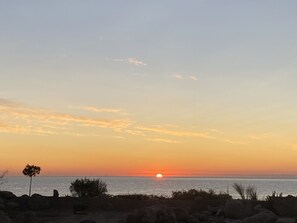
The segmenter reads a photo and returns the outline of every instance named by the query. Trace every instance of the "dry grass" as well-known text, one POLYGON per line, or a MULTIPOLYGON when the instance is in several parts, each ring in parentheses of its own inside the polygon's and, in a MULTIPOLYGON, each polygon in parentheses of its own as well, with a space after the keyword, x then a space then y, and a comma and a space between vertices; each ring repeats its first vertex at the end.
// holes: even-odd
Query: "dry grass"
POLYGON ((257 190, 255 186, 252 186, 250 185, 246 187, 241 184, 237 183, 235 183, 234 182, 233 187, 235 190, 240 196, 243 200, 256 200, 258 199, 258 195, 257 190))

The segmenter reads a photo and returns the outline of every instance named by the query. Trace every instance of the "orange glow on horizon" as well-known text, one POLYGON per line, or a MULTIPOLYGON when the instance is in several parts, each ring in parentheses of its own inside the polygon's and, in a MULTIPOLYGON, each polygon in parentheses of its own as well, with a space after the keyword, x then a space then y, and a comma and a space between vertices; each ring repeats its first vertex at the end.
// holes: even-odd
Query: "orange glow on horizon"
POLYGON ((156 178, 163 178, 163 175, 161 173, 157 173, 159 174, 156 174, 156 178))

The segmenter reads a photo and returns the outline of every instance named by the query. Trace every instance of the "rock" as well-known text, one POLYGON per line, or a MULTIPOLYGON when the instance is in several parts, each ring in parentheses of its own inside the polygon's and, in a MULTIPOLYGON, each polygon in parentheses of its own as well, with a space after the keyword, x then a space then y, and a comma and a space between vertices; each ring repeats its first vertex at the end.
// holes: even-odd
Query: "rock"
POLYGON ((276 214, 280 216, 293 217, 297 216, 297 198, 295 197, 290 196, 286 197, 276 197, 272 198, 272 196, 269 201, 272 207, 276 214))
POLYGON ((20 207, 19 203, 12 201, 10 201, 6 203, 6 208, 10 210, 12 209, 16 209, 20 207))
POLYGON ((4 202, 2 198, 0 198, 0 210, 4 210, 5 208, 4 202))
POLYGON ((24 221, 24 214, 23 213, 19 213, 19 215, 18 213, 16 217, 15 215, 12 219, 12 223, 23 223, 24 221))
POLYGON ((224 222, 227 223, 242 223, 242 220, 236 219, 237 220, 233 219, 224 219, 224 222))
POLYGON ((17 197, 16 195, 9 191, 0 191, 0 198, 4 199, 5 200, 9 200, 13 199, 17 197))
POLYGON ((24 215, 24 222, 22 223, 37 223, 37 218, 35 212, 31 212, 33 211, 29 212, 26 212, 24 215))
POLYGON ((12 223, 37 223, 37 221, 36 214, 33 212, 24 212, 26 213, 21 213, 15 217, 12 221, 12 223))
POLYGON ((260 212, 257 214, 250 217, 244 219, 243 222, 244 223, 275 223, 277 222, 277 218, 275 214, 269 211, 264 211, 266 212, 260 212))
POLYGON ((19 205, 21 209, 28 209, 28 204, 30 197, 27 195, 21 195, 23 196, 19 197, 13 201, 16 201, 19 205))
POLYGON ((208 222, 209 218, 208 214, 202 213, 197 213, 193 214, 193 217, 199 222, 208 222))
POLYGON ((215 207, 209 206, 208 204, 208 211, 212 214, 210 215, 215 215, 220 217, 223 216, 224 216, 224 209, 223 211, 224 207, 223 206, 215 207))
POLYGON ((201 222, 193 216, 188 214, 188 213, 185 209, 181 208, 173 208, 172 210, 174 214, 177 221, 177 222, 186 223, 196 223, 201 222))
POLYGON ((163 208, 159 210, 158 210, 156 214, 156 219, 154 223, 177 223, 176 218, 172 210, 168 208, 163 208))
POLYGON ((187 220, 189 216, 186 210, 182 208, 173 208, 172 210, 175 216, 177 221, 185 221, 187 220))
POLYGON ((243 203, 239 200, 228 200, 225 205, 223 209, 223 211, 226 217, 236 219, 240 219, 245 217, 245 207, 243 203))
POLYGON ((255 206, 254 209, 256 211, 261 211, 263 209, 261 205, 259 204, 255 206))
POLYGON ((11 223, 11 219, 8 217, 6 215, 3 211, 0 211, 0 222, 3 223, 11 223))
POLYGON ((32 210, 44 210, 50 208, 50 202, 48 198, 37 194, 35 194, 31 196, 28 202, 29 208, 32 210))
POLYGON ((53 196, 54 198, 58 198, 59 197, 59 193, 58 190, 53 190, 53 196))
POLYGON ((215 222, 216 223, 226 223, 224 219, 222 218, 218 218, 220 219, 216 219, 215 222))
POLYGON ((277 223, 295 223, 296 221, 296 219, 294 218, 278 218, 277 223))
POLYGON ((139 210, 134 214, 128 215, 126 221, 126 223, 154 223, 155 217, 156 219, 156 214, 154 210, 150 208, 147 208, 139 210))

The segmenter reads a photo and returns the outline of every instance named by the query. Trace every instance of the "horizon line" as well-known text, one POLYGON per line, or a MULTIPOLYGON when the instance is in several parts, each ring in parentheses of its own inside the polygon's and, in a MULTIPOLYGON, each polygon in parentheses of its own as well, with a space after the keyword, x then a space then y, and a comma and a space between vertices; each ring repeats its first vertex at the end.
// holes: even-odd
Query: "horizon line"
MULTIPOLYGON (((272 175, 163 175, 163 178, 214 178, 219 178, 223 179, 224 178, 228 178, 233 179, 231 178, 248 179, 252 179, 250 178, 259 179, 288 179, 292 178, 297 179, 297 173, 296 175, 292 175, 288 174, 289 175, 279 174, 274 174, 272 175)), ((157 178, 153 175, 151 176, 143 175, 40 175, 37 177, 76 177, 80 178, 101 177, 110 177, 119 178, 123 177, 130 178, 157 178)), ((8 175, 4 177, 25 177, 27 176, 21 175, 8 175)))

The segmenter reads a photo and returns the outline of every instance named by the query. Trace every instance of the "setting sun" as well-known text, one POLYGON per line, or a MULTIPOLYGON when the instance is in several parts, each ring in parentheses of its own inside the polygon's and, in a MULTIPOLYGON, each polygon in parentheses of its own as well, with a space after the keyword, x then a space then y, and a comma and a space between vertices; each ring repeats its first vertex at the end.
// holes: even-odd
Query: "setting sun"
POLYGON ((163 175, 161 173, 157 173, 159 174, 156 174, 156 178, 163 178, 163 175))

